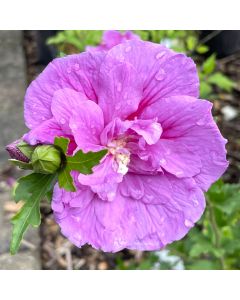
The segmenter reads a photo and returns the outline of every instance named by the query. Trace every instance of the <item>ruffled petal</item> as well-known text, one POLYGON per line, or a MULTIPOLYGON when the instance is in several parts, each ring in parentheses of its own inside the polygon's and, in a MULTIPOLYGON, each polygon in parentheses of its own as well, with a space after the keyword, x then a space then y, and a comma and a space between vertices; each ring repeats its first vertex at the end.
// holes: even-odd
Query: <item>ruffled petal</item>
POLYGON ((39 143, 46 143, 53 144, 55 136, 66 136, 66 135, 60 126, 54 118, 52 118, 48 120, 43 122, 38 126, 31 130, 26 134, 22 137, 27 143, 31 145, 35 145, 39 143))
POLYGON ((141 135, 148 145, 152 145, 156 143, 159 139, 162 133, 162 129, 161 125, 155 120, 154 119, 150 120, 140 120, 132 121, 131 123, 131 127, 129 127, 139 135, 141 135))
POLYGON ((98 151, 103 148, 100 144, 100 137, 102 130, 103 132, 104 124, 103 113, 101 109, 97 104, 89 100, 87 100, 77 104, 79 105, 74 109, 70 121, 70 127, 75 139, 79 149, 83 150, 84 152, 93 151, 98 151))
POLYGON ((72 134, 72 130, 69 126, 70 119, 75 111, 76 111, 81 104, 81 102, 85 102, 87 99, 85 95, 81 92, 77 92, 73 90, 68 88, 64 88, 59 90, 55 92, 52 99, 51 108, 52 113, 55 119, 58 123, 64 132, 68 134, 72 134))
MULTIPOLYGON (((174 143, 170 142, 166 145, 164 153, 166 154, 169 149, 171 153, 168 157, 171 166, 168 170, 176 174, 178 168, 183 172, 181 176, 189 176, 194 175, 196 181, 202 189, 207 190, 213 182, 220 178, 225 171, 228 165, 226 158, 226 151, 225 147, 226 141, 222 136, 216 124, 213 119, 211 112, 212 104, 205 100, 200 100, 190 97, 182 96, 165 99, 148 107, 142 114, 141 117, 146 119, 156 117, 163 128, 162 139, 174 141, 174 143), (176 149, 169 147, 170 143, 177 145, 176 149), (189 170, 187 166, 190 162, 193 170, 189 170), (175 173, 173 172, 174 160, 176 165, 175 173), (196 171, 200 168, 200 172, 196 171)), ((167 161, 167 157, 162 157, 167 161)))
POLYGON ((199 155, 188 149, 188 147, 179 141, 177 140, 160 139, 158 143, 152 146, 145 148, 144 153, 149 156, 152 166, 158 169, 162 169, 180 178, 185 177, 192 177, 200 173, 202 166, 201 160, 199 155))
POLYGON ((117 164, 112 156, 108 155, 103 160, 101 163, 93 168, 93 173, 89 175, 79 174, 78 180, 82 185, 86 185, 90 187, 95 193, 97 193, 100 198, 104 200, 111 201, 116 197, 116 192, 118 183, 122 181, 123 175, 117 172, 118 168, 117 164))
POLYGON ((145 176, 127 175, 117 191, 114 201, 103 201, 93 194, 89 189, 78 184, 78 191, 74 193, 59 189, 58 185, 55 186, 53 197, 52 206, 56 220, 60 226, 63 234, 77 246, 79 247, 86 243, 90 244, 95 248, 110 252, 115 252, 126 248, 138 250, 158 250, 168 244, 183 237, 200 217, 205 207, 205 202, 203 194, 192 179, 181 180, 170 176, 145 176))
POLYGON ((101 67, 105 74, 110 74, 113 66, 121 65, 123 62, 132 66, 136 71, 137 77, 142 81, 143 92, 141 104, 138 111, 141 111, 149 104, 166 97, 177 95, 186 95, 198 97, 199 91, 199 80, 196 66, 192 59, 183 54, 179 54, 161 45, 142 41, 131 40, 113 47, 107 54, 101 67))
POLYGON ((97 74, 104 55, 105 54, 97 52, 95 53, 84 53, 66 56, 66 57, 54 59, 34 81, 29 86, 26 93, 24 107, 24 113, 26 125, 30 128, 33 128, 42 123, 42 118, 48 119, 52 118, 51 105, 52 99, 55 92, 60 89, 69 88, 81 93, 85 94, 87 98, 92 100, 97 101, 96 91, 97 79, 97 74))
POLYGON ((141 99, 142 99, 142 87, 141 80, 135 68, 131 65, 124 62, 115 66, 113 65, 110 70, 106 70, 104 63, 100 69, 99 77, 98 104, 102 108, 104 115, 105 124, 107 124, 113 119, 117 117, 125 119, 131 114, 137 110, 141 99))
POLYGON ((107 51, 116 45, 122 43, 127 40, 140 40, 140 38, 138 35, 134 34, 130 31, 126 31, 125 33, 122 33, 118 31, 114 30, 108 30, 103 33, 102 41, 100 45, 95 47, 91 46, 87 46, 86 49, 88 51, 93 51, 91 52, 98 51, 107 51))

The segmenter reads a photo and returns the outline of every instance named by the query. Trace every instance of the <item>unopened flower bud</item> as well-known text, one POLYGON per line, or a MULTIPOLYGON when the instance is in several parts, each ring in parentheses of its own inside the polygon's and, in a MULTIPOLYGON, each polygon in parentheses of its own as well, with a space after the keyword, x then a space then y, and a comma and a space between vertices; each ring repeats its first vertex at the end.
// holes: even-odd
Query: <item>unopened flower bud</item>
POLYGON ((21 161, 27 163, 30 161, 31 155, 35 148, 35 147, 29 145, 20 139, 6 146, 6 149, 9 153, 10 157, 16 160, 21 161))
POLYGON ((33 169, 36 173, 51 174, 55 173, 60 167, 61 163, 61 154, 54 146, 48 145, 40 145, 42 146, 37 146, 32 155, 31 160, 33 167, 33 169))

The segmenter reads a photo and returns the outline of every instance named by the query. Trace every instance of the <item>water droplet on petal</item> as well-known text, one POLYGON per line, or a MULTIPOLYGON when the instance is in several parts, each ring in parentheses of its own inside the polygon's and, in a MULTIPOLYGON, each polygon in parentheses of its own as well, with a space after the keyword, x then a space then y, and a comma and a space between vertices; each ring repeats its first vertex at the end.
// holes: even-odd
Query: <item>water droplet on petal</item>
POLYGON ((129 47, 126 47, 125 52, 127 52, 131 51, 132 47, 131 49, 131 46, 127 46, 129 47))
POLYGON ((79 64, 77 63, 74 65, 74 68, 77 72, 79 69, 79 64))
POLYGON ((60 122, 62 125, 66 123, 65 119, 63 117, 62 119, 61 117, 60 122))
POLYGON ((154 199, 154 196, 150 194, 147 194, 146 196, 147 200, 151 200, 150 201, 154 199))
POLYGON ((119 104, 118 102, 116 105, 116 110, 119 110, 121 106, 120 102, 119 104))
POLYGON ((132 101, 130 100, 128 100, 127 103, 129 105, 131 105, 132 101))
POLYGON ((193 222, 187 219, 185 219, 184 223, 186 227, 192 227, 194 225, 193 222))
POLYGON ((126 91, 123 96, 124 99, 127 99, 128 95, 128 93, 126 91))
POLYGON ((72 129, 77 129, 77 125, 76 124, 72 124, 71 128, 72 126, 72 129))
POLYGON ((159 220, 159 223, 162 224, 164 222, 165 218, 163 217, 162 216, 159 220))
POLYGON ((45 117, 41 117, 42 122, 43 121, 47 119, 45 117))
POLYGON ((166 160, 163 158, 161 159, 160 160, 160 164, 165 165, 166 164, 166 160))
POLYGON ((199 203, 197 199, 194 199, 193 202, 193 206, 196 207, 200 204, 199 203))
POLYGON ((195 123, 199 126, 205 125, 205 121, 203 117, 202 119, 199 120, 195 123))
POLYGON ((164 56, 165 55, 165 51, 164 51, 157 53, 155 57, 156 57, 157 60, 164 56))
POLYGON ((119 82, 117 85, 117 91, 120 92, 121 92, 122 88, 122 84, 119 82))
POLYGON ((109 192, 108 194, 107 192, 107 197, 109 201, 113 201, 116 195, 115 192, 109 192))
POLYGON ((169 149, 167 149, 166 152, 167 155, 170 155, 171 154, 171 150, 169 149))
POLYGON ((67 73, 70 74, 71 72, 71 68, 67 68, 67 73))
POLYGON ((140 190, 133 190, 132 192, 132 196, 136 199, 141 199, 143 195, 143 192, 140 190))
POLYGON ((184 173, 181 171, 177 171, 176 174, 176 176, 180 176, 184 173))
POLYGON ((163 80, 165 76, 165 71, 162 69, 161 68, 155 76, 155 79, 159 81, 163 80))

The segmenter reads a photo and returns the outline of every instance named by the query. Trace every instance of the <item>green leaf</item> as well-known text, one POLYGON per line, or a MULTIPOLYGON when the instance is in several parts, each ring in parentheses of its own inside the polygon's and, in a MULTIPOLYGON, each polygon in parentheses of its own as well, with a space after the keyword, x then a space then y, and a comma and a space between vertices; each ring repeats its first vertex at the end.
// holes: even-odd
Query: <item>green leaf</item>
POLYGON ((200 84, 200 97, 203 98, 208 98, 208 96, 212 93, 212 89, 211 85, 204 81, 201 81, 200 84))
POLYGON ((76 190, 75 185, 74 187, 73 179, 70 173, 72 171, 67 167, 69 166, 65 166, 59 173, 58 178, 58 183, 60 188, 63 188, 68 191, 75 192, 76 190))
POLYGON ((62 168, 59 172, 58 178, 58 182, 60 187, 72 192, 76 191, 71 174, 71 171, 77 171, 84 174, 92 174, 92 169, 95 165, 99 164, 100 160, 107 154, 107 150, 102 150, 98 152, 91 152, 85 153, 80 150, 72 156, 67 156, 67 152, 69 141, 69 139, 62 137, 56 137, 54 141, 54 145, 61 149, 64 156, 64 163, 62 168))
POLYGON ((40 202, 53 187, 56 181, 56 175, 49 175, 43 174, 33 173, 19 179, 16 186, 14 190, 14 197, 16 202, 22 200, 25 202, 23 206, 19 212, 12 218, 13 229, 11 242, 10 249, 11 254, 16 254, 19 248, 23 236, 29 225, 36 227, 40 225, 41 221, 40 210, 40 202))
POLYGON ((210 74, 215 70, 216 66, 216 56, 217 55, 213 54, 211 56, 206 59, 202 66, 202 69, 205 74, 210 74))
POLYGON ((106 151, 105 149, 98 152, 92 152, 84 153, 80 150, 73 156, 67 156, 67 166, 68 166, 70 170, 74 170, 84 174, 90 174, 92 173, 92 169, 95 165, 99 164, 100 160, 107 154, 107 149, 106 151))
POLYGON ((198 260, 195 260, 194 263, 187 265, 187 269, 194 270, 209 270, 213 269, 217 270, 221 269, 221 267, 219 263, 215 261, 206 260, 202 259, 198 260))
POLYGON ((197 44, 197 40, 195 36, 189 36, 186 41, 187 45, 187 49, 190 51, 193 51, 197 44))
POLYGON ((199 45, 196 49, 197 53, 202 54, 203 54, 209 51, 209 50, 208 46, 204 45, 199 45))
POLYGON ((226 76, 220 73, 221 72, 217 72, 210 76, 209 75, 208 81, 209 83, 214 84, 223 90, 228 91, 226 92, 231 92, 232 90, 235 86, 235 82, 230 79, 226 76))
POLYGON ((32 170, 33 168, 32 164, 30 163, 23 162, 15 159, 9 159, 10 162, 18 167, 22 169, 28 170, 32 170))

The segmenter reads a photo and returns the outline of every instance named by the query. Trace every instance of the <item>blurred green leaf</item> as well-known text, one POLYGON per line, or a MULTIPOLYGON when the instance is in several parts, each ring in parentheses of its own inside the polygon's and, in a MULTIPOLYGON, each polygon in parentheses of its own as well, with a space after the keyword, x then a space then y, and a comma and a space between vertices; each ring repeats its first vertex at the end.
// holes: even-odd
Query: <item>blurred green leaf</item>
POLYGON ((231 92, 232 90, 235 86, 235 82, 233 81, 223 74, 219 72, 217 72, 210 76, 209 75, 208 81, 209 83, 214 84, 223 90, 228 91, 226 92, 231 92))
POLYGON ((200 54, 204 54, 208 52, 209 50, 208 46, 204 45, 198 45, 200 46, 196 47, 196 52, 200 54))
POLYGON ((221 269, 221 267, 219 263, 215 261, 204 259, 199 259, 201 260, 197 260, 190 265, 189 264, 188 269, 193 270, 217 270, 221 269))
POLYGON ((203 73, 206 74, 210 74, 215 70, 216 66, 216 56, 217 55, 213 54, 205 60, 202 66, 203 73))
POLYGON ((187 45, 187 50, 192 51, 194 50, 197 44, 197 38, 194 36, 189 36, 186 41, 187 45))
POLYGON ((210 94, 211 94, 213 90, 211 85, 208 83, 204 81, 201 81, 200 84, 200 97, 203 98, 208 98, 210 94))

